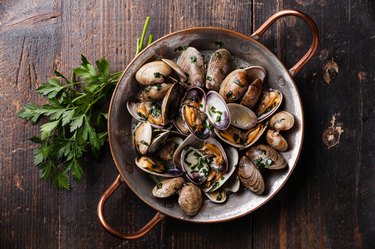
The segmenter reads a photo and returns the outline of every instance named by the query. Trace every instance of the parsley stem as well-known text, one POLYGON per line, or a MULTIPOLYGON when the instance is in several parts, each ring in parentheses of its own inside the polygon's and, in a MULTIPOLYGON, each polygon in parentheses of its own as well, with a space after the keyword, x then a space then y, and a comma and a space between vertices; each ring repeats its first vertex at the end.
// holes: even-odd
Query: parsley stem
POLYGON ((145 21, 145 23, 143 27, 143 29, 140 40, 138 38, 137 41, 137 47, 136 56, 143 48, 143 46, 145 35, 147 31, 148 26, 150 21, 150 16, 148 16, 145 21))
POLYGON ((150 45, 153 41, 153 36, 151 33, 148 38, 148 42, 147 45, 150 45))

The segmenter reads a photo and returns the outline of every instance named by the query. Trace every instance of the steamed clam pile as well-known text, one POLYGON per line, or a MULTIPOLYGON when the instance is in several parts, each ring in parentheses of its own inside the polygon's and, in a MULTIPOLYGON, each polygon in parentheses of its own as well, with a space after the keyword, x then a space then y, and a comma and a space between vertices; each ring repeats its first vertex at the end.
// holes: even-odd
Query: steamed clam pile
POLYGON ((259 195, 265 191, 265 183, 263 176, 265 171, 286 168, 287 162, 279 152, 288 150, 287 140, 281 135, 294 126, 294 116, 285 110, 277 112, 283 100, 282 91, 265 87, 266 70, 259 66, 248 66, 243 68, 236 64, 230 52, 224 48, 209 52, 200 52, 195 47, 187 47, 179 55, 176 61, 166 58, 146 63, 139 68, 135 75, 135 79, 140 85, 141 89, 137 96, 127 101, 127 109, 135 120, 132 136, 134 147, 138 154, 135 162, 138 167, 152 176, 156 183, 151 193, 157 198, 172 198, 178 195, 178 204, 186 215, 193 216, 197 214, 206 198, 215 203, 222 203, 226 201, 228 194, 237 192, 241 188, 241 184, 247 189, 259 195), (262 140, 269 145, 258 143, 264 133, 262 140))

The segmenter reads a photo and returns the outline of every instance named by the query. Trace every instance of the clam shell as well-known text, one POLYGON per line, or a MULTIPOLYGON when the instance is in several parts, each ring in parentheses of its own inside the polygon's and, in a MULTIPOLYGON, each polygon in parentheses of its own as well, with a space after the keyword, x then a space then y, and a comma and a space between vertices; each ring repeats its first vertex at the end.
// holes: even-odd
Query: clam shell
POLYGON ((179 83, 181 83, 184 87, 187 85, 183 84, 188 80, 188 78, 184 71, 178 64, 171 60, 165 58, 161 60, 166 63, 168 65, 176 72, 180 79, 179 83))
POLYGON ((210 170, 210 166, 208 162, 206 160, 204 155, 200 150, 195 148, 191 146, 187 146, 182 150, 181 155, 181 164, 184 169, 189 180, 196 184, 201 184, 206 181, 207 178, 210 170))
POLYGON ((157 152, 157 156, 163 160, 165 161, 172 162, 173 160, 173 156, 177 148, 183 143, 183 139, 181 137, 177 136, 172 136, 174 137, 169 137, 165 142, 163 146, 161 146, 157 152))
POLYGON ((226 75, 231 71, 232 65, 232 57, 230 53, 227 49, 223 48, 216 50, 211 56, 207 67, 206 82, 205 84, 207 89, 210 89, 218 92, 220 88, 220 86, 226 75))
POLYGON ((141 122, 136 127, 134 131, 133 139, 133 143, 136 150, 138 152, 143 155, 147 153, 149 151, 152 140, 152 128, 150 124, 146 122, 145 123, 141 122))
POLYGON ((173 123, 176 128, 181 134, 185 135, 189 135, 190 133, 190 131, 187 125, 183 119, 181 115, 181 108, 178 109, 180 109, 177 116, 173 121, 173 123))
POLYGON ((138 82, 143 85, 146 85, 160 83, 164 82, 166 77, 171 73, 171 68, 165 62, 161 61, 154 61, 145 64, 136 72, 135 77, 138 82))
POLYGON ((183 185, 185 181, 184 180, 182 177, 176 177, 174 178, 165 178, 158 182, 152 191, 153 196, 160 198, 166 198, 171 196, 177 192, 183 185))
POLYGON ((192 47, 188 47, 187 49, 182 52, 177 61, 177 63, 182 69, 182 70, 188 74, 188 82, 187 82, 189 87, 195 87, 193 86, 203 87, 204 83, 205 73, 203 58, 201 54, 197 49, 192 47))
POLYGON ((284 137, 282 137, 280 133, 278 131, 274 131, 269 129, 266 134, 266 140, 269 145, 275 149, 279 151, 284 151, 288 150, 288 144, 284 137))
POLYGON ((270 127, 276 131, 285 131, 291 129, 293 126, 295 121, 294 116, 290 113, 286 111, 280 111, 272 116, 269 123, 270 127))
POLYGON ((203 201, 201 189, 195 185, 191 183, 186 183, 181 189, 178 201, 179 204, 184 213, 189 216, 193 216, 197 214, 202 205, 203 201))
POLYGON ((263 84, 264 79, 266 75, 266 72, 264 68, 259 66, 253 66, 245 69, 247 73, 248 79, 250 83, 250 84, 241 100, 240 104, 245 106, 249 108, 251 108, 256 105, 262 92, 263 84))
POLYGON ((227 197, 226 191, 222 189, 218 189, 218 190, 211 192, 204 192, 206 196, 207 196, 209 200, 215 203, 224 203, 226 201, 227 197))
POLYGON ((230 103, 228 104, 227 105, 230 113, 231 121, 231 125, 241 129, 249 129, 253 127, 257 124, 257 117, 256 115, 253 111, 246 107, 240 104, 234 103, 230 103))
POLYGON ((229 161, 228 162, 228 170, 224 173, 221 176, 218 180, 213 182, 210 187, 204 189, 204 192, 212 192, 217 190, 226 183, 231 176, 232 176, 235 171, 237 163, 239 158, 238 151, 232 147, 226 147, 225 150, 229 161))
POLYGON ((162 100, 168 91, 169 89, 173 84, 171 83, 159 83, 157 84, 149 85, 143 89, 140 95, 139 94, 139 99, 142 101, 155 101, 162 100))
POLYGON ((167 163, 153 157, 147 156, 143 156, 135 159, 135 164, 143 171, 150 174, 155 176, 166 177, 170 178, 182 175, 183 173, 182 169, 175 165, 167 165, 167 163))
POLYGON ((213 156, 217 155, 217 150, 219 150, 219 152, 222 156, 223 163, 221 164, 223 165, 215 165, 213 161, 210 165, 210 167, 214 170, 220 172, 226 172, 228 169, 228 158, 226 152, 220 143, 215 139, 211 137, 207 139, 206 139, 202 148, 206 157, 213 156), (217 148, 212 148, 212 144, 215 147, 217 148), (210 147, 207 145, 211 144, 211 146, 210 147), (212 149, 216 151, 209 151, 212 150, 212 149))
POLYGON ((180 102, 180 92, 179 85, 175 83, 170 87, 165 96, 162 103, 161 108, 162 115, 163 121, 165 126, 166 125, 171 122, 177 111, 176 104, 180 102))
POLYGON ((250 129, 246 130, 242 130, 237 128, 233 126, 231 126, 227 129, 223 131, 221 131, 217 129, 214 130, 216 135, 223 141, 228 144, 236 148, 241 149, 239 150, 245 149, 251 146, 256 142, 257 142, 267 128, 263 123, 258 123, 256 126, 250 129), (232 140, 229 139, 230 136, 232 140))
MULTIPOLYGON (((141 116, 138 114, 137 109, 137 105, 141 104, 140 103, 139 101, 133 99, 129 99, 127 102, 127 109, 131 115, 132 117, 141 122, 146 122, 150 123, 152 127, 157 128, 164 128, 163 122, 160 122, 160 124, 155 124, 150 122, 147 117, 141 116)), ((146 104, 150 104, 153 102, 142 102, 146 104)))
POLYGON ((151 153, 154 153, 161 145, 167 141, 169 134, 171 131, 167 130, 167 131, 158 132, 160 133, 154 135, 154 139, 153 137, 151 144, 150 142, 149 151, 147 152, 151 153))
POLYGON ((183 149, 187 146, 193 146, 193 147, 197 146, 197 147, 202 145, 202 141, 197 139, 193 134, 190 134, 179 146, 176 150, 173 156, 173 162, 174 164, 179 166, 179 167, 183 168, 181 162, 181 154, 183 149))
POLYGON ((277 169, 281 169, 286 167, 287 163, 283 156, 274 149, 267 145, 259 144, 255 146, 250 148, 246 153, 246 154, 258 168, 277 169))
POLYGON ((239 178, 237 174, 233 174, 228 180, 225 184, 225 190, 229 192, 235 193, 239 190, 240 186, 240 182, 239 178))
POLYGON ((243 156, 240 161, 238 169, 237 174, 240 180, 245 187, 251 191, 259 195, 260 195, 264 192, 265 188, 265 184, 262 176, 259 170, 249 158, 245 156, 243 156))
POLYGON ((256 111, 256 113, 258 117, 258 122, 262 122, 263 121, 272 115, 279 108, 281 104, 283 99, 283 95, 279 90, 275 89, 270 89, 263 91, 262 97, 256 111))
POLYGON ((229 103, 238 101, 243 95, 247 89, 248 86, 247 75, 246 71, 243 69, 236 69, 226 76, 222 83, 220 87, 219 94, 222 96, 226 103, 229 103))
POLYGON ((224 130, 228 128, 231 123, 231 116, 227 105, 224 100, 217 92, 213 91, 209 91, 206 96, 206 112, 207 116, 210 121, 216 128, 220 130, 224 130))

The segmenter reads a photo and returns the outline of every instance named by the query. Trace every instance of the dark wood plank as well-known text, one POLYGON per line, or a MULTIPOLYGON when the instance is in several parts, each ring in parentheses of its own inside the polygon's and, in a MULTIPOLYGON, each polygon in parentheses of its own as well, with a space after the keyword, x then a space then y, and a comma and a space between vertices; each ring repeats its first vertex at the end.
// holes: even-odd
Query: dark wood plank
MULTIPOLYGON (((172 1, 98 1, 90 0, 54 1, 39 0, 35 1, 0 1, 0 110, 2 114, 0 122, 1 150, 0 188, 2 195, 0 205, 0 248, 255 248, 375 248, 375 191, 373 187, 375 176, 373 146, 375 128, 373 103, 375 72, 371 62, 375 60, 374 29, 375 4, 371 1, 318 1, 286 0, 273 2, 260 0, 172 1), (136 39, 140 34, 146 16, 151 15, 150 32, 157 38, 174 31, 195 26, 213 26, 231 29, 249 35, 273 13, 285 8, 295 8, 306 12, 317 22, 321 35, 318 53, 295 78, 304 105, 306 128, 304 147, 296 169, 284 188, 267 204, 252 214, 234 221, 218 224, 192 224, 167 218, 143 238, 133 241, 122 241, 108 234, 100 225, 96 215, 96 205, 101 195, 118 174, 107 147, 101 162, 85 159, 85 178, 81 184, 73 184, 73 191, 59 191, 51 184, 40 181, 38 171, 33 165, 33 144, 27 139, 38 132, 39 128, 17 118, 13 115, 28 101, 42 103, 46 100, 32 92, 58 68, 65 74, 80 61, 79 53, 84 53, 91 61, 104 56, 110 61, 113 71, 123 70, 134 56, 136 39), (328 149, 322 140, 323 133, 329 128, 333 117, 337 120, 335 124, 343 129, 339 143, 328 149), (323 79, 323 67, 332 59, 339 66, 339 75, 328 84, 323 79)), ((306 51, 311 37, 306 25, 294 18, 285 18, 274 25, 265 33, 260 41, 268 47, 290 68, 306 51)), ((134 231, 148 221, 155 212, 143 203, 124 185, 108 201, 105 213, 111 225, 123 231, 134 231)))

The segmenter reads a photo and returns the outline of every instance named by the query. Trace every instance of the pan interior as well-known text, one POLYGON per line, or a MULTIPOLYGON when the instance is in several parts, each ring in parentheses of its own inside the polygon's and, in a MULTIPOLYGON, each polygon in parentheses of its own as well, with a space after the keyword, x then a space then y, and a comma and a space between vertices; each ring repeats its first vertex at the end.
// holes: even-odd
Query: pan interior
POLYGON ((258 42, 242 34, 228 30, 215 28, 194 28, 173 33, 160 39, 147 48, 132 61, 126 69, 112 97, 108 124, 110 145, 113 158, 119 171, 126 183, 140 199, 155 209, 165 214, 178 219, 194 222, 220 222, 238 218, 253 211, 268 201, 284 184, 294 169, 302 146, 303 130, 303 117, 301 104, 298 92, 292 79, 283 65, 268 49, 258 42), (192 46, 201 51, 208 50, 214 50, 221 46, 229 50, 233 56, 251 65, 257 65, 266 68, 267 76, 265 82, 270 87, 280 90, 284 96, 283 104, 280 108, 290 112, 295 116, 296 122, 292 129, 284 134, 291 148, 283 154, 288 163, 288 167, 280 171, 267 171, 264 175, 266 186, 266 191, 263 195, 259 196, 247 190, 243 190, 231 195, 224 204, 216 204, 205 199, 201 209, 197 215, 193 217, 186 216, 178 206, 177 197, 165 200, 153 197, 151 191, 155 183, 146 173, 138 169, 134 162, 136 154, 133 148, 131 138, 132 118, 126 108, 126 103, 129 98, 135 96, 140 90, 139 84, 135 80, 135 72, 146 62, 163 58, 176 58, 178 47, 192 46))

